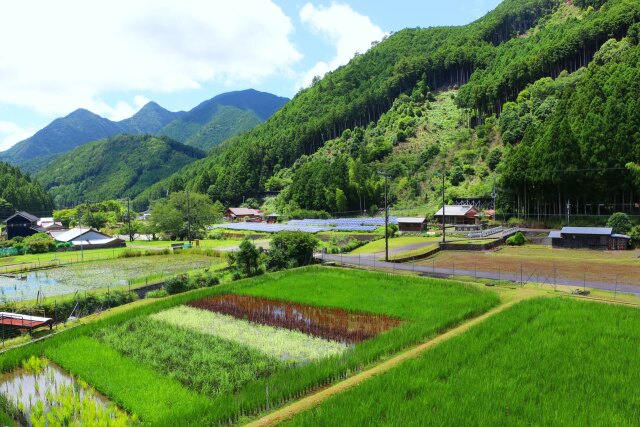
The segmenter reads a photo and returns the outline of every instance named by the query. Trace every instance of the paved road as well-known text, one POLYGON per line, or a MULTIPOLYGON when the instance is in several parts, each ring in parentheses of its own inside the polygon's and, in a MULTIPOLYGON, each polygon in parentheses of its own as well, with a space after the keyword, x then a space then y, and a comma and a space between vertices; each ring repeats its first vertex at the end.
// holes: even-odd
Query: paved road
MULTIPOLYGON (((521 278, 519 274, 500 273, 447 268, 436 268, 422 265, 387 262, 380 261, 372 258, 364 257, 341 255, 320 254, 316 257, 326 262, 339 262, 344 264, 393 269, 399 270, 419 272, 425 275, 440 276, 460 276, 473 277, 492 280, 506 280, 516 282, 537 282, 541 279, 537 279, 535 275, 530 278, 526 274, 521 278)), ((587 281, 557 278, 554 283, 559 286, 565 286, 575 288, 585 287, 607 291, 633 294, 640 296, 640 286, 628 284, 619 284, 603 282, 587 281)), ((549 282, 547 277, 546 284, 553 285, 553 281, 549 282)))

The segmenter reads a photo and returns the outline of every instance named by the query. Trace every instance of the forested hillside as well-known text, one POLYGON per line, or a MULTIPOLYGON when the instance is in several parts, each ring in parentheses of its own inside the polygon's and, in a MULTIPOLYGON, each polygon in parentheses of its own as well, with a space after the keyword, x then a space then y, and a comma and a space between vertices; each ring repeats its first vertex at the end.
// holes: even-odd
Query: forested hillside
POLYGON ((0 162, 0 221, 4 219, 17 210, 25 210, 37 215, 50 214, 54 207, 52 198, 37 181, 32 180, 28 174, 23 173, 17 168, 6 163, 0 162))
MULTIPOLYGON (((341 137, 349 129, 348 140, 374 125, 402 97, 460 87, 455 103, 460 109, 452 113, 461 116, 460 126, 469 127, 467 145, 478 139, 488 140, 486 134, 496 132, 497 121, 505 103, 516 100, 520 91, 541 78, 558 76, 573 72, 592 62, 593 55, 610 39, 622 40, 632 23, 640 21, 640 3, 634 0, 582 1, 572 5, 563 1, 525 0, 506 0, 495 10, 476 22, 463 27, 408 29, 396 33, 304 90, 263 125, 245 135, 230 140, 213 150, 209 157, 190 166, 169 179, 161 182, 142 195, 143 199, 151 199, 166 191, 187 188, 203 192, 226 203, 238 203, 243 197, 259 193, 286 176, 278 173, 284 168, 299 168, 302 156, 313 154, 329 141, 341 137)), ((343 181, 334 185, 327 183, 323 196, 300 196, 290 189, 289 200, 331 210, 337 209, 335 187, 346 194, 348 209, 360 208, 363 190, 362 183, 355 186, 343 181)), ((448 186, 459 179, 458 171, 467 165, 488 167, 482 149, 471 161, 463 162, 453 152, 443 156, 448 172, 448 186)), ((406 177, 408 188, 420 188, 427 192, 435 190, 429 184, 433 177, 425 172, 424 176, 409 173, 406 177)), ((380 178, 371 177, 366 192, 378 204, 380 178)), ((385 131, 373 139, 386 139, 386 146, 394 146, 393 136, 385 131)), ((506 175, 511 170, 505 166, 502 178, 507 186, 516 187, 515 181, 506 175)), ((500 147, 500 134, 491 135, 490 147, 500 147)), ((485 184, 483 193, 492 186, 485 184)), ((424 108, 414 104, 411 109, 424 108)), ((326 176, 330 181, 338 176, 326 176)))
POLYGON ((149 135, 119 135, 108 139, 99 140, 79 147, 63 155, 39 171, 35 174, 53 197, 58 207, 71 206, 83 201, 98 201, 129 197, 133 197, 156 182, 168 176, 188 164, 205 156, 204 152, 193 147, 185 146, 166 137, 157 137, 149 135))

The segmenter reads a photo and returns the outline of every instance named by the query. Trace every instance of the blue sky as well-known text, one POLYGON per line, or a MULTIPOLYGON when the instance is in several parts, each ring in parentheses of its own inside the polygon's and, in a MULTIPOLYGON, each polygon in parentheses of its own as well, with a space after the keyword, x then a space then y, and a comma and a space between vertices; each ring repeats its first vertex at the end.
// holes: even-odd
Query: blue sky
POLYGON ((355 52, 364 52, 373 41, 401 28, 467 24, 499 5, 500 0, 450 0, 445 2, 409 0, 381 1, 352 0, 334 1, 245 0, 234 2, 186 0, 115 0, 104 2, 32 0, 28 2, 4 2, 0 8, 0 38, 13 42, 0 44, 0 150, 5 150, 55 119, 82 107, 115 121, 128 117, 151 99, 172 111, 188 109, 222 92, 251 88, 291 97, 312 78, 347 62, 355 52))

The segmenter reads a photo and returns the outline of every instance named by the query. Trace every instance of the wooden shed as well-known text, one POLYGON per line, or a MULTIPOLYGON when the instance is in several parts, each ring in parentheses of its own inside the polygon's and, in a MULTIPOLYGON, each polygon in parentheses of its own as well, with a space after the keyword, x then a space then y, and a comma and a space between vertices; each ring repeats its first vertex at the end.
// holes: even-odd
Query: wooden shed
POLYGON ((419 233, 424 231, 426 223, 426 218, 422 217, 402 217, 397 219, 399 231, 405 233, 419 233))
POLYGON ((548 235, 552 242, 552 247, 557 248, 586 249, 611 250, 624 250, 628 249, 630 241, 630 236, 613 233, 613 229, 609 227, 564 227, 559 231, 553 231, 548 235))

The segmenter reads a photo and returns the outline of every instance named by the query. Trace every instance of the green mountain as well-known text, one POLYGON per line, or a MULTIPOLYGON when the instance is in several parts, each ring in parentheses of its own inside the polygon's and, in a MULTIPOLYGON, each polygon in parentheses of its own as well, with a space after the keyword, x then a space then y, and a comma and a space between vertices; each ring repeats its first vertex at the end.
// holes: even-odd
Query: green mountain
POLYGON ((57 119, 31 137, 18 143, 5 152, 0 153, 0 160, 20 166, 24 170, 33 172, 53 161, 59 156, 89 142, 121 134, 141 134, 164 135, 183 143, 204 149, 210 148, 233 136, 252 129, 271 115, 289 100, 277 96, 252 90, 221 94, 204 102, 187 112, 171 112, 151 101, 130 118, 115 122, 102 117, 83 109, 77 110, 65 117, 57 119))
POLYGON ((69 151, 87 142, 114 135, 123 132, 118 124, 84 109, 79 109, 64 117, 57 119, 31 137, 18 143, 5 152, 0 153, 0 160, 24 167, 27 162, 32 161, 30 168, 24 168, 33 171, 35 167, 40 166, 42 162, 35 161, 44 158, 51 159, 62 153, 69 151))
POLYGON ((228 140, 204 158, 140 194, 140 201, 150 200, 169 190, 188 188, 232 204, 267 189, 284 189, 277 202, 282 205, 353 211, 380 203, 381 178, 375 173, 380 166, 392 173, 392 198, 397 205, 434 204, 441 186, 437 173, 445 169, 448 197, 485 197, 491 194, 494 177, 503 189, 502 203, 521 209, 546 205, 549 210, 558 199, 584 203, 586 199, 629 199, 633 188, 623 163, 638 160, 640 122, 634 100, 640 98, 635 57, 640 5, 636 0, 583 0, 572 3, 556 0, 507 0, 480 20, 465 26, 401 30, 301 92, 266 122, 249 133, 228 140))
POLYGON ((133 116, 118 123, 123 133, 136 134, 156 134, 166 125, 185 114, 182 112, 170 112, 154 102, 149 102, 133 116))
POLYGON ((36 175, 53 197, 57 206, 69 206, 85 200, 97 201, 127 197, 134 197, 149 186, 166 177, 188 164, 205 156, 204 152, 193 147, 189 147, 164 137, 159 137, 148 135, 120 135, 82 145, 59 157, 53 162, 38 171, 36 175))
POLYGON ((225 93, 217 96, 200 104, 163 128, 159 133, 180 142, 206 150, 216 146, 227 139, 238 134, 251 130, 271 116, 286 103, 289 99, 250 89, 249 90, 225 93))
POLYGON ((29 175, 22 172, 17 168, 6 163, 0 162, 0 221, 12 214, 17 210, 25 210, 35 215, 42 216, 50 214, 54 207, 52 198, 38 182, 32 179, 29 175))

